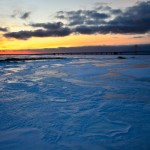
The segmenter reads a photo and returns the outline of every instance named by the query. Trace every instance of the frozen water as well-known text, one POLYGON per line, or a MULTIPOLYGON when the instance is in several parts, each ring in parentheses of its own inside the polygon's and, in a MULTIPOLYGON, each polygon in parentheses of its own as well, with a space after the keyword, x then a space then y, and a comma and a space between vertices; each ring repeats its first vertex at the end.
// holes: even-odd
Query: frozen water
MULTIPOLYGON (((9 63, 3 62, 0 63, 0 150, 28 150, 32 149, 41 150, 53 149, 68 150, 120 150, 120 149, 127 150, 150 150, 150 85, 150 56, 135 56, 135 58, 131 58, 131 56, 125 56, 128 58, 123 60, 117 59, 117 56, 96 56, 65 56, 69 59, 32 61, 22 62, 13 62, 9 63)), ((33 56, 25 56, 28 57, 35 57, 33 56)))

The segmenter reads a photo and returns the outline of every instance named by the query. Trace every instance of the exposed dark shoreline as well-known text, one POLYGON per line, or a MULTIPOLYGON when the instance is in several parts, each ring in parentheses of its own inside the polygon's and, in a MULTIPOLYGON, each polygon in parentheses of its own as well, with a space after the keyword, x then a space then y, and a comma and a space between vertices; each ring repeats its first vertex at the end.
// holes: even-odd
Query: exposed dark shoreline
POLYGON ((45 57, 41 58, 42 57, 38 58, 9 58, 2 60, 0 60, 0 62, 18 62, 22 61, 22 62, 26 61, 35 60, 41 60, 54 59, 66 59, 63 57, 45 57))

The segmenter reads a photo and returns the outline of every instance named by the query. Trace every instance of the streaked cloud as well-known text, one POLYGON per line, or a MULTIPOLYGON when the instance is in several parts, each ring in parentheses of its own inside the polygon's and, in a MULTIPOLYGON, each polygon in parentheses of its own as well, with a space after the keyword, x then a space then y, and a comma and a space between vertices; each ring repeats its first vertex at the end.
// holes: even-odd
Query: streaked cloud
POLYGON ((145 36, 134 36, 133 38, 137 39, 136 38, 138 39, 141 38, 145 38, 145 36))
POLYGON ((25 19, 29 18, 29 17, 31 13, 30 11, 28 12, 23 13, 20 17, 21 19, 25 19))
POLYGON ((12 16, 11 14, 11 18, 17 18, 17 17, 24 20, 30 17, 31 13, 31 11, 23 11, 16 9, 15 11, 14 9, 12 16))

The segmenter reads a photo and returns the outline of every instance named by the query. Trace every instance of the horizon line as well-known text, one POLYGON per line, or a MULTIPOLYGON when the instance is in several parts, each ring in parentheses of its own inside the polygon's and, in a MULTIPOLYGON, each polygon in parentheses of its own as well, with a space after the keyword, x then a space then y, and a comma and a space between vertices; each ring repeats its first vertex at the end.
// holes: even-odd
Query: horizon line
POLYGON ((86 47, 84 48, 89 47, 106 47, 104 46, 109 47, 114 47, 125 46, 123 47, 128 46, 139 46, 146 45, 150 45, 150 43, 144 43, 146 44, 143 43, 141 44, 131 44, 125 45, 127 44, 113 45, 94 45, 80 46, 73 46, 67 47, 69 46, 59 47, 53 47, 49 48, 49 47, 42 48, 38 48, 24 49, 0 49, 0 52, 9 51, 30 51, 34 50, 32 51, 36 50, 40 50, 53 49, 61 49, 65 48, 63 49, 76 48, 82 48, 86 47))

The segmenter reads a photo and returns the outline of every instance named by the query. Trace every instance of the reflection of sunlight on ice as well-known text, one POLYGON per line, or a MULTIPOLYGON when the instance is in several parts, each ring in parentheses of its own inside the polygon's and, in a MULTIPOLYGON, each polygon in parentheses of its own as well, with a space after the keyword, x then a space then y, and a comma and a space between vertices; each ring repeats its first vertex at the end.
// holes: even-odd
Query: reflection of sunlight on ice
POLYGON ((63 67, 65 65, 61 64, 55 64, 51 67, 63 67))
POLYGON ((8 76, 12 74, 13 73, 8 72, 10 73, 6 73, 3 75, 8 76))
POLYGON ((99 61, 100 60, 88 59, 77 59, 73 60, 67 64, 80 64, 93 63, 98 63, 99 61))
POLYGON ((42 66, 40 67, 44 69, 48 68, 48 65, 44 65, 42 66))
POLYGON ((19 81, 16 79, 10 79, 12 80, 8 80, 7 83, 17 83, 19 81))
POLYGON ((12 67, 10 68, 6 68, 5 70, 10 72, 13 73, 19 72, 26 69, 26 66, 24 65, 20 65, 14 68, 12 67))
POLYGON ((91 82, 77 79, 67 78, 69 79, 66 78, 62 80, 65 80, 63 81, 69 82, 76 85, 86 87, 99 87, 99 83, 95 82, 91 82))
POLYGON ((111 66, 120 64, 121 63, 113 62, 97 62, 99 63, 95 63, 94 66, 99 67, 111 66))
POLYGON ((128 93, 122 94, 110 92, 105 92, 105 96, 104 94, 103 98, 109 100, 113 99, 118 100, 126 98, 130 98, 129 97, 128 93))
POLYGON ((102 76, 109 77, 115 77, 122 76, 122 74, 116 73, 115 72, 113 73, 114 72, 110 73, 112 72, 105 74, 99 76, 102 77, 102 76))
POLYGON ((33 93, 29 93, 24 90, 19 90, 18 88, 19 93, 20 93, 22 94, 17 94, 17 90, 12 90, 14 89, 8 90, 5 89, 5 92, 1 93, 1 96, 0 101, 19 101, 28 100, 32 100, 34 98, 35 94, 33 93))
POLYGON ((41 76, 45 77, 43 76, 56 77, 60 77, 68 75, 67 74, 60 72, 56 70, 49 70, 47 71, 39 71, 35 72, 34 76, 37 77, 35 76, 39 76, 39 77, 41 76))
POLYGON ((67 74, 56 70, 41 70, 43 71, 39 70, 34 73, 30 75, 26 75, 25 78, 31 80, 35 82, 38 81, 42 80, 40 81, 44 80, 43 79, 55 77, 53 78, 60 78, 66 76, 67 76, 67 74))
POLYGON ((53 98, 52 96, 52 98, 48 97, 49 101, 54 102, 58 102, 62 103, 67 102, 67 99, 57 97, 53 98))
POLYGON ((138 64, 130 66, 130 68, 150 68, 150 65, 148 64, 138 64))
POLYGON ((148 67, 144 68, 130 68, 118 71, 118 73, 128 76, 138 78, 149 78, 150 76, 150 68, 146 68, 148 67))

